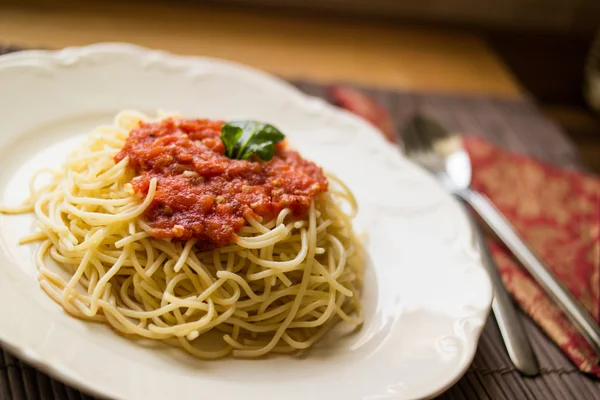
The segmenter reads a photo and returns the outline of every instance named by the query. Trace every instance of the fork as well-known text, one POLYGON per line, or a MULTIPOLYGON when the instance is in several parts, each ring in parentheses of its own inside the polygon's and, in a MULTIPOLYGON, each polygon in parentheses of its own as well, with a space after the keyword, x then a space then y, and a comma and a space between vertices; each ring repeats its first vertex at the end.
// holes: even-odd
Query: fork
POLYGON ((461 139, 457 135, 452 135, 434 120, 417 115, 410 122, 404 132, 404 141, 407 156, 423 166, 439 178, 443 185, 463 202, 469 204, 481 217, 510 250, 523 266, 554 301, 559 305, 599 356, 600 354, 600 326, 589 313, 569 291, 550 271, 545 265, 526 245, 510 223, 498 210, 487 197, 470 189, 471 169, 469 156, 462 147, 461 139))
MULTIPOLYGON (((476 220, 463 199, 455 194, 469 219, 474 235, 474 245, 481 255, 481 260, 490 277, 494 291, 494 297, 492 303, 492 308, 509 356, 515 368, 525 375, 532 376, 539 374, 539 365, 517 313, 515 306, 506 290, 494 261, 485 242, 482 232, 476 220)), ((434 149, 438 143, 436 150, 440 151, 440 143, 448 145, 448 136, 442 128, 436 125, 430 125, 428 121, 418 115, 409 122, 402 136, 405 154, 414 161, 435 173, 445 168, 444 160, 434 149)), ((470 181, 470 164, 466 163, 467 168, 464 172, 463 185, 468 185, 470 181)), ((448 177, 442 177, 448 187, 448 177)))

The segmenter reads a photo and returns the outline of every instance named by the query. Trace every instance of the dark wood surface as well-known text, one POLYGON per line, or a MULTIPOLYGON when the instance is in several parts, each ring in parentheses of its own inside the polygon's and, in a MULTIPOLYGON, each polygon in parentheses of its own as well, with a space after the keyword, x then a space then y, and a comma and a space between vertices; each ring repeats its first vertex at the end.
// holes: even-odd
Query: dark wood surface
POLYGON ((542 32, 505 32, 489 31, 481 33, 522 86, 538 103, 543 113, 562 128, 575 144, 580 154, 583 165, 592 172, 600 174, 600 113, 590 109, 584 98, 584 85, 586 84, 585 67, 591 48, 595 32, 565 34, 542 32))
POLYGON ((549 104, 541 106, 541 110, 552 120, 562 127, 575 144, 579 152, 582 164, 590 171, 596 174, 600 174, 600 115, 594 113, 584 107, 565 104, 549 104))

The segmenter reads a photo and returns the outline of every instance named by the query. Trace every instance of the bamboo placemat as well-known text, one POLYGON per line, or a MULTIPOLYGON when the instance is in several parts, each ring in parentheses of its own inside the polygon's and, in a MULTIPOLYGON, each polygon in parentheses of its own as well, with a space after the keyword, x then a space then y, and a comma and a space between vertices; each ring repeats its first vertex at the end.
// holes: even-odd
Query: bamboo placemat
MULTIPOLYGON (((378 89, 360 88, 367 91, 390 110, 399 127, 417 109, 437 118, 450 129, 458 132, 479 135, 505 148, 526 154, 566 168, 581 169, 575 147, 560 129, 540 113, 533 102, 529 100, 500 99, 482 95, 465 95, 393 91, 378 89)), ((541 400, 600 399, 600 380, 590 378, 579 372, 529 318, 522 315, 523 322, 541 366, 541 375, 535 378, 523 378, 513 367, 507 355, 493 316, 488 319, 473 363, 465 375, 451 388, 438 398, 443 400, 458 399, 530 399, 541 400)), ((41 399, 58 400, 67 399, 93 399, 49 377, 0 349, 0 400, 26 400, 41 399)), ((303 81, 291 82, 306 93, 326 98, 326 86, 303 81)), ((20 48, 0 45, 0 55, 20 48)))

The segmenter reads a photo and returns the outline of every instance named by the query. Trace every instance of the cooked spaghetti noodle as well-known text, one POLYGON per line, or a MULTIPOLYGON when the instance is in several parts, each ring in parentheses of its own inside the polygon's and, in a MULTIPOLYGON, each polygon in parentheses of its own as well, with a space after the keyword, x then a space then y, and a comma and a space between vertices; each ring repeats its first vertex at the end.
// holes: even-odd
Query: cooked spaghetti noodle
POLYGON ((41 242, 35 257, 41 288, 70 314, 78 318, 107 323, 121 334, 166 341, 200 358, 213 359, 232 354, 238 357, 259 357, 271 352, 286 353, 308 348, 340 320, 359 326, 363 319, 359 298, 363 272, 362 250, 352 231, 351 219, 356 211, 356 203, 347 186, 330 176, 330 189, 314 198, 305 217, 299 218, 287 207, 269 220, 247 216, 245 225, 238 231, 233 243, 207 250, 198 246, 197 239, 179 240, 154 237, 144 215, 157 192, 158 178, 151 178, 146 195, 134 191, 131 183, 137 173, 128 164, 128 157, 115 163, 115 157, 123 147, 131 129, 147 118, 139 113, 123 112, 116 117, 114 125, 96 128, 87 138, 84 144, 71 154, 59 170, 41 170, 30 182, 31 197, 22 206, 0 208, 3 213, 35 212, 37 229, 20 243, 41 242), (217 331, 222 339, 220 347, 207 349, 198 345, 197 340, 209 331, 217 331), (66 280, 46 263, 50 258, 69 274, 66 280), (38 188, 35 183, 39 174, 50 174, 50 183, 38 188))

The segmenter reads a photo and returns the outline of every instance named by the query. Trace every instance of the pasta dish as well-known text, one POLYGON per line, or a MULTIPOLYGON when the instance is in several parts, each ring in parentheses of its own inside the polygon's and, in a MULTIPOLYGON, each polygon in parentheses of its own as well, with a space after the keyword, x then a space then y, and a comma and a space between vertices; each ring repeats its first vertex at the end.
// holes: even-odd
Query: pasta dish
POLYGON ((199 358, 212 359, 228 356, 251 358, 273 353, 289 353, 309 348, 340 321, 360 327, 363 318, 359 299, 363 275, 363 251, 353 232, 352 219, 357 210, 356 200, 345 184, 290 148, 283 134, 272 125, 254 121, 217 121, 202 119, 184 119, 174 115, 153 119, 132 110, 118 113, 112 125, 97 127, 57 170, 40 170, 30 181, 31 196, 20 206, 0 206, 2 213, 35 213, 35 230, 20 243, 40 243, 35 257, 41 288, 70 315, 81 319, 105 323, 124 336, 160 340, 181 348, 199 358), (219 338, 219 345, 204 346, 202 339, 210 333, 219 338))

